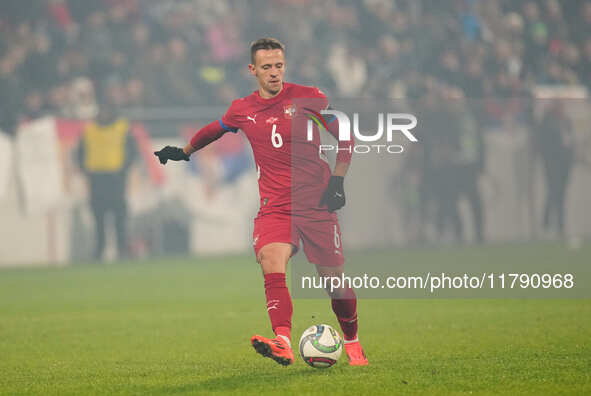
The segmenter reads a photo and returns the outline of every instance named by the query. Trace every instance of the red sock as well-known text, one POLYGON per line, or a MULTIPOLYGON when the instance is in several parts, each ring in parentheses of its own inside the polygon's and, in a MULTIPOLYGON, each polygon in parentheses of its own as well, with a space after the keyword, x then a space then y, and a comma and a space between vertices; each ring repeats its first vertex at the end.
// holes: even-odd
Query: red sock
POLYGON ((357 307, 357 299, 353 290, 350 287, 345 293, 344 298, 337 299, 333 298, 331 302, 333 311, 337 317, 345 340, 348 341, 354 340, 357 336, 358 329, 357 314, 356 305, 357 307))
POLYGON ((291 298, 286 283, 286 277, 284 273, 272 273, 264 275, 265 283, 265 288, 267 303, 267 309, 271 322, 272 328, 275 334, 284 336, 291 340, 291 320, 293 309, 291 298))

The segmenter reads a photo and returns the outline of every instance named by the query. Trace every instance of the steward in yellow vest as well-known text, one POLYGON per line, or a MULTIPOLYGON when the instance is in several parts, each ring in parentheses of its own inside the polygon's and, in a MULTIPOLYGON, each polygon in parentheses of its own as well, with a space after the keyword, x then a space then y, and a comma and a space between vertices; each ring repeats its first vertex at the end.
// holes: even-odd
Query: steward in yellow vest
POLYGON ((93 122, 89 123, 85 128, 83 138, 84 149, 85 153, 84 164, 84 169, 90 173, 117 173, 123 169, 126 161, 126 150, 129 127, 127 120, 123 119, 117 119, 114 123, 103 125, 93 122))
POLYGON ((127 254, 127 208, 125 194, 128 170, 136 156, 136 148, 130 132, 129 121, 123 118, 116 118, 113 107, 107 106, 101 109, 96 119, 85 126, 81 142, 78 148, 78 161, 80 168, 87 177, 89 186, 90 198, 90 205, 95 219, 96 231, 96 248, 94 254, 95 259, 101 260, 105 245, 105 238, 104 221, 106 214, 110 212, 114 215, 119 256, 124 258, 127 254))

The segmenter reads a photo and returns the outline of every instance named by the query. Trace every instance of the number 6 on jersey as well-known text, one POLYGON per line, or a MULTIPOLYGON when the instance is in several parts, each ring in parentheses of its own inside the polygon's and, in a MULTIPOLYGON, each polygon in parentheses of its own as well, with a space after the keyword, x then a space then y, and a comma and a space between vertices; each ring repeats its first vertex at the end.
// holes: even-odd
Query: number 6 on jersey
POLYGON ((273 147, 278 148, 282 147, 283 143, 282 136, 277 132, 276 131, 277 127, 276 124, 273 124, 271 139, 273 147))

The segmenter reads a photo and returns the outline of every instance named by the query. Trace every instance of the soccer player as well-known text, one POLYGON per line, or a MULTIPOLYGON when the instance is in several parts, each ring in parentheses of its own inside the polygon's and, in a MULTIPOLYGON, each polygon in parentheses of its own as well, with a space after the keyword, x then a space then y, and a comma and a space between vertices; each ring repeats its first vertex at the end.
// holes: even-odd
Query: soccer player
MULTIPOLYGON (((339 141, 336 164, 332 172, 323 156, 319 155, 320 139, 318 130, 309 141, 304 113, 309 111, 316 115, 328 106, 326 96, 317 88, 283 82, 285 67, 284 46, 274 38, 262 38, 252 43, 250 48, 251 56, 250 73, 257 79, 258 89, 248 96, 235 100, 222 118, 207 125, 198 131, 184 148, 167 146, 155 153, 163 165, 169 160, 188 161, 190 155, 229 132, 243 131, 251 145, 257 169, 260 198, 260 209, 254 221, 253 244, 257 260, 263 272, 268 314, 275 337, 271 339, 256 335, 250 339, 256 352, 283 365, 292 364, 294 357, 291 347, 291 331, 292 303, 285 276, 288 260, 298 251, 301 239, 307 259, 315 265, 320 276, 340 276, 343 272, 343 250, 336 211, 345 205, 344 180, 351 158, 352 141, 339 141)), ((353 289, 344 287, 330 293, 332 307, 344 335, 345 350, 351 365, 367 365, 368 361, 359 342, 357 332, 357 300, 353 289)), ((335 119, 329 123, 322 119, 331 134, 337 138, 339 122, 335 119)))

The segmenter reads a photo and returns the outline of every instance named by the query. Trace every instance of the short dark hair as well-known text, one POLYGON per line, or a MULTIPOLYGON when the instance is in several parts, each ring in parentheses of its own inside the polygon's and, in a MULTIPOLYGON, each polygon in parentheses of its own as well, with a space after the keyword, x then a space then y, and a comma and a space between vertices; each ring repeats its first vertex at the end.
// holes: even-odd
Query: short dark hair
POLYGON ((252 42, 250 45, 251 60, 252 64, 255 64, 255 55, 258 50, 263 50, 279 49, 283 52, 285 52, 285 48, 283 44, 276 39, 269 37, 265 37, 252 42))

